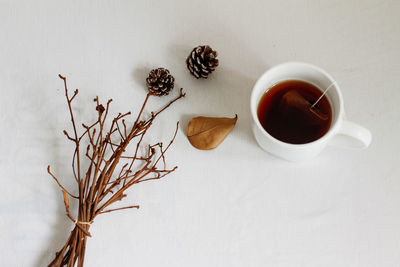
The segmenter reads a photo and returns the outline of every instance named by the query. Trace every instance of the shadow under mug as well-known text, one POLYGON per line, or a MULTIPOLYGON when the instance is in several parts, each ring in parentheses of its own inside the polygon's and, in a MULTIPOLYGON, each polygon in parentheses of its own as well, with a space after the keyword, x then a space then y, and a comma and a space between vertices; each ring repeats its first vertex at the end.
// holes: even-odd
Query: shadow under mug
POLYGON ((299 62, 289 62, 275 66, 264 73, 258 80, 253 88, 250 101, 250 105, 252 117, 252 129, 256 140, 261 148, 270 153, 281 158, 291 161, 300 161, 310 159, 318 155, 328 144, 342 147, 365 148, 370 145, 372 137, 369 130, 355 123, 348 121, 345 116, 343 101, 340 89, 332 77, 326 72, 320 68, 307 63, 299 62), (262 126, 258 118, 257 111, 258 105, 262 96, 273 86, 278 83, 287 80, 301 80, 312 84, 323 90, 332 85, 330 89, 327 91, 326 96, 330 103, 332 110, 332 120, 330 128, 324 136, 312 142, 303 144, 292 144, 283 142, 270 135, 262 126))

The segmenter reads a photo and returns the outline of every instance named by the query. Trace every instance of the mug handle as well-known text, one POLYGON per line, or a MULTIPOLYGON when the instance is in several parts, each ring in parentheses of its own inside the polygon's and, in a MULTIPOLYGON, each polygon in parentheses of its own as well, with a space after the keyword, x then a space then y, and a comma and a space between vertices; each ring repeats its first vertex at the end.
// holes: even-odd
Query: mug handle
POLYGON ((367 148, 370 144, 372 139, 372 135, 370 131, 364 127, 353 122, 345 120, 344 119, 341 123, 340 127, 336 134, 331 141, 330 144, 337 146, 343 147, 358 148, 367 148))

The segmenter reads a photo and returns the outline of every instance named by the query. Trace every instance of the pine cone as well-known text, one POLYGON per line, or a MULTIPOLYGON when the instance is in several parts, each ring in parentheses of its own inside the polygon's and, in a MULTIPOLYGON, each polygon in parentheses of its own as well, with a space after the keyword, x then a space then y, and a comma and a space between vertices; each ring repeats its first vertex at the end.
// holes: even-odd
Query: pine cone
POLYGON ((168 95, 171 90, 173 89, 174 85, 174 78, 170 73, 168 69, 162 68, 157 68, 159 69, 154 69, 150 71, 149 75, 146 80, 147 86, 149 91, 154 95, 160 96, 167 95, 168 95))
POLYGON ((190 73, 198 79, 201 78, 207 78, 209 74, 211 74, 215 69, 218 66, 219 62, 217 58, 217 51, 212 50, 211 46, 206 45, 204 46, 198 46, 193 49, 188 57, 186 61, 188 69, 189 69, 190 73))

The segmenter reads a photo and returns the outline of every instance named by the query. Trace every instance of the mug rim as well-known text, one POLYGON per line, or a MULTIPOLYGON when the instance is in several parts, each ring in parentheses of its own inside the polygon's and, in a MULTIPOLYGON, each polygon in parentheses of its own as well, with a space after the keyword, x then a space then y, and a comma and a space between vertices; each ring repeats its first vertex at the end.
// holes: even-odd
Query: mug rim
MULTIPOLYGON (((340 88, 331 75, 321 68, 309 63, 296 61, 287 62, 281 63, 270 68, 263 73, 257 80, 253 87, 250 100, 250 104, 252 119, 264 136, 279 144, 280 145, 288 147, 301 147, 315 145, 325 142, 336 132, 339 126, 339 122, 343 115, 344 111, 343 104, 343 100, 340 88), (307 143, 299 144, 294 144, 285 142, 278 139, 273 136, 266 131, 262 126, 258 118, 257 112, 258 104, 255 99, 257 96, 256 92, 259 87, 263 86, 264 82, 262 83, 263 78, 270 72, 275 69, 283 67, 288 65, 298 65, 303 66, 314 69, 320 73, 331 81, 335 83, 332 89, 336 90, 339 99, 337 107, 335 106, 338 110, 337 118, 329 128, 329 130, 321 137, 313 141, 307 143)), ((330 100, 330 104, 333 105, 333 104, 330 100)))

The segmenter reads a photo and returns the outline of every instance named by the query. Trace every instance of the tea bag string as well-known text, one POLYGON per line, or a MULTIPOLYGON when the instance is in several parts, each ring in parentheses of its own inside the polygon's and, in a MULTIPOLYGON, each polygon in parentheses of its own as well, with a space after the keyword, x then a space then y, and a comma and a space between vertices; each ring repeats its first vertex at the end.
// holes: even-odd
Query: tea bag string
POLYGON ((317 103, 321 100, 328 91, 336 82, 337 81, 333 81, 325 90, 319 98, 315 101, 313 105, 311 105, 310 109, 314 108, 317 103))

